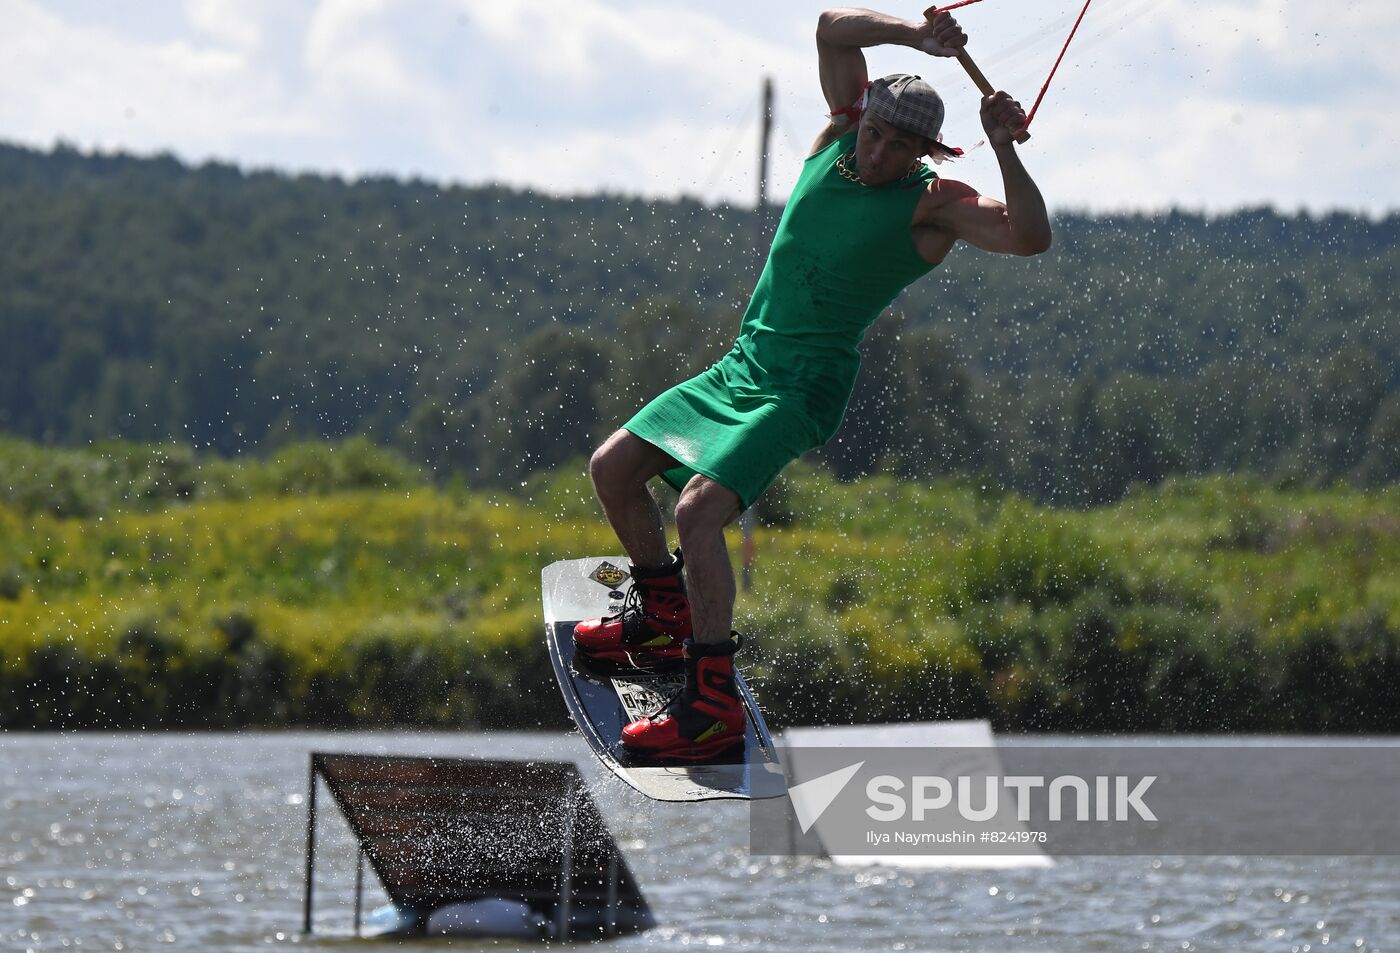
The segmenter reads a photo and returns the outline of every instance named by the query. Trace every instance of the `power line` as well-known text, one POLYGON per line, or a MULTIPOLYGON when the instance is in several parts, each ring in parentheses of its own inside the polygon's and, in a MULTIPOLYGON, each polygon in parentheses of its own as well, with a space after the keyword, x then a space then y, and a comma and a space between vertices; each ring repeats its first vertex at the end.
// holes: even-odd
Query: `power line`
POLYGON ((717 154, 715 167, 703 190, 702 195, 710 194, 730 161, 736 153, 741 137, 749 131, 756 109, 753 102, 742 123, 736 126, 724 148, 717 154))

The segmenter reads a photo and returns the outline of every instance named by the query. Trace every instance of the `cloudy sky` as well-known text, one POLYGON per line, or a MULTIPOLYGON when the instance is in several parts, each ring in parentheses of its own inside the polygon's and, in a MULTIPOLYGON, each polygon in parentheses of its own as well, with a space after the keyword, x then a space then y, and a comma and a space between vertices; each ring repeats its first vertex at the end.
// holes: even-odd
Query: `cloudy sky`
MULTIPOLYGON (((560 193, 598 192, 751 202, 754 195, 760 78, 771 74, 778 90, 772 191, 785 196, 806 148, 824 122, 812 33, 823 3, 800 0, 710 0, 706 3, 570 0, 0 0, 0 140, 44 147, 62 140, 86 149, 173 153, 183 158, 342 174, 386 173, 462 183, 502 182, 560 193)), ((1178 207, 1216 210, 1263 202, 1287 209, 1358 209, 1378 214, 1400 209, 1400 12, 1386 0, 1333 4, 1292 0, 1095 0, 1034 124, 1023 157, 1054 207, 1095 210, 1178 207)), ((1030 104, 1079 9, 1078 0, 990 0, 959 11, 973 54, 990 79, 1030 104)), ((871 72, 916 71, 939 87, 949 104, 946 140, 966 148, 981 141, 976 92, 955 63, 900 48, 868 50, 871 72)), ((994 157, 982 147, 949 171, 992 195, 1002 194, 994 157)), ((918 4, 885 10, 917 16, 918 4)))

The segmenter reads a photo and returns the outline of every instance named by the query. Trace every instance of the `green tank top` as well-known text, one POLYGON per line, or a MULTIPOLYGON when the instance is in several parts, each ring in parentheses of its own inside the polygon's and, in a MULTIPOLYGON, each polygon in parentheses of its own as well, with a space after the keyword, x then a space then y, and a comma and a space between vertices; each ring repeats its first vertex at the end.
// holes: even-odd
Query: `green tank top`
POLYGON ((800 399, 823 442, 839 428, 859 367, 859 345, 866 331, 904 288, 934 268, 917 253, 910 228, 915 208, 935 174, 926 166, 903 180, 880 187, 865 186, 842 175, 836 160, 853 149, 857 134, 853 131, 807 159, 784 210, 766 263, 742 321, 739 337, 727 359, 742 360, 747 384, 766 392, 800 399))

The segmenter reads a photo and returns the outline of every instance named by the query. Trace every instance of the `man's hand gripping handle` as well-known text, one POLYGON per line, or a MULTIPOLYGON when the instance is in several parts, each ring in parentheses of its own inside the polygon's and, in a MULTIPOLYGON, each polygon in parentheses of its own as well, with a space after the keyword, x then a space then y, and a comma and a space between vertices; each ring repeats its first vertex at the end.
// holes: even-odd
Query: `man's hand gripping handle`
MULTIPOLYGON (((964 46, 957 50, 956 58, 985 98, 995 97, 997 92, 967 52, 964 46)), ((1030 137, 1029 132, 1021 125, 1007 124, 1007 128, 1017 143, 1025 143, 1030 137)), ((935 6, 927 9, 924 13, 925 19, 932 24, 937 16, 944 12, 942 8, 935 6)))

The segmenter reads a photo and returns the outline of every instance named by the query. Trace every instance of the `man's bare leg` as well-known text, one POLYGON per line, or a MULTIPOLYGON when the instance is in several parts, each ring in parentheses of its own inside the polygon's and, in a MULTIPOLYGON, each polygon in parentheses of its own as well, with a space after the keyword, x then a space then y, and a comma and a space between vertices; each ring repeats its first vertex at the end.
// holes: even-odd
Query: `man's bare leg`
POLYGON ((622 729, 621 742, 629 751, 652 757, 698 762, 717 757, 744 743, 746 717, 738 691, 733 656, 738 647, 729 641, 736 589, 734 577, 723 535, 723 528, 741 513, 741 501, 731 490, 699 474, 688 482, 677 504, 676 518, 685 560, 693 635, 683 646, 685 676, 681 690, 661 712, 631 722, 622 729))
POLYGON ((664 567, 670 559, 661 513, 646 483, 654 476, 679 464, 665 452, 625 430, 619 429, 592 455, 590 473, 598 498, 615 533, 635 566, 664 567))
POLYGON ((688 481, 677 505, 676 518, 681 547, 685 555, 687 586, 695 641, 699 643, 723 643, 730 638, 735 600, 737 594, 734 573, 723 535, 724 527, 739 517, 743 504, 733 491, 701 474, 688 481))

